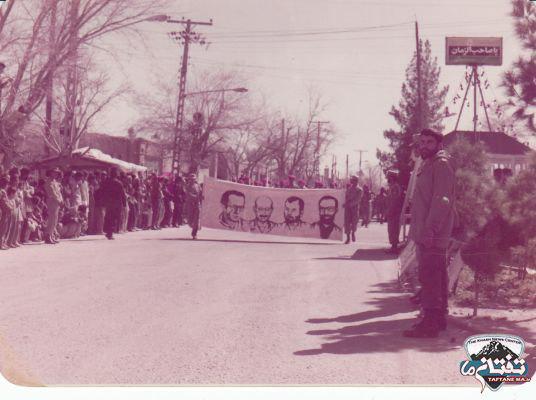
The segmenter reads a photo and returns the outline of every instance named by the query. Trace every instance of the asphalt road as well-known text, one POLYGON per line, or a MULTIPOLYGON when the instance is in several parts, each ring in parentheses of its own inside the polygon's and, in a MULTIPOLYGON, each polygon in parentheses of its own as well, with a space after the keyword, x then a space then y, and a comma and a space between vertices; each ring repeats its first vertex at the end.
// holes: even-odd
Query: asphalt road
POLYGON ((14 382, 26 384, 252 384, 269 385, 282 384, 475 385, 476 381, 460 375, 459 362, 466 358, 462 346, 466 334, 451 327, 437 339, 408 339, 401 336, 402 330, 409 327, 416 313, 396 284, 396 262, 382 251, 386 246, 386 225, 376 225, 358 231, 358 245, 307 239, 296 239, 203 229, 197 241, 191 241, 187 228, 137 232, 118 236, 116 241, 108 241, 101 237, 85 237, 54 246, 32 245, 0 253, 0 364, 4 376, 14 382))

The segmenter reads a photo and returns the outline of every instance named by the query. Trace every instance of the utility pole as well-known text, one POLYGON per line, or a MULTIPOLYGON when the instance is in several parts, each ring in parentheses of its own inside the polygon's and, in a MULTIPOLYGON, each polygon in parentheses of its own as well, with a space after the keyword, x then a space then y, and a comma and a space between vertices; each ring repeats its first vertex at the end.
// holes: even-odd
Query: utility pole
POLYGON ((317 126, 317 131, 316 144, 314 152, 313 169, 313 173, 315 176, 320 175, 320 143, 321 129, 321 125, 329 123, 329 121, 315 121, 311 121, 311 123, 315 123, 316 122, 317 126))
POLYGON ((355 151, 359 152, 359 172, 361 175, 362 169, 362 153, 367 152, 367 150, 357 150, 355 151))
POLYGON ((346 179, 350 178, 349 177, 349 156, 347 153, 346 158, 346 179))
POLYGON ((180 173, 180 166, 182 146, 182 136, 184 113, 184 105, 186 94, 186 81, 190 42, 204 44, 204 39, 198 34, 193 31, 192 27, 196 25, 201 25, 212 26, 212 19, 208 22, 204 22, 188 20, 175 20, 168 18, 165 22, 172 23, 176 23, 186 25, 186 28, 180 32, 171 32, 170 36, 176 41, 183 44, 183 51, 181 68, 180 73, 178 102, 177 109, 174 131, 173 151, 172 162, 172 173, 180 173))
POLYGON ((419 134, 423 128, 422 104, 421 89, 421 61, 419 33, 418 27, 418 23, 419 22, 415 21, 416 48, 416 60, 417 66, 416 64, 417 76, 417 130, 419 134))

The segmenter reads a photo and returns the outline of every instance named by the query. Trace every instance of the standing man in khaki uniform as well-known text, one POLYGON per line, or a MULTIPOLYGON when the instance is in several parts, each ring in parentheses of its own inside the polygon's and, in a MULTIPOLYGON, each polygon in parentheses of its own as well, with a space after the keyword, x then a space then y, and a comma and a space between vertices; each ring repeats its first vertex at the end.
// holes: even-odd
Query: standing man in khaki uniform
POLYGON ((422 320, 411 329, 404 332, 404 336, 410 337, 423 338, 437 337, 440 330, 445 329, 448 300, 448 280, 447 275, 446 252, 454 224, 455 176, 453 169, 450 164, 448 154, 441 149, 443 135, 430 129, 425 129, 421 132, 419 148, 423 163, 418 172, 411 210, 411 223, 409 236, 416 244, 417 257, 421 287, 421 304, 424 314, 422 320))
POLYGON ((47 223, 45 233, 45 243, 50 244, 55 244, 59 242, 55 233, 58 222, 60 208, 63 203, 63 197, 61 191, 61 185, 57 180, 60 171, 57 168, 52 170, 48 170, 46 174, 46 179, 44 187, 46 195, 46 199, 48 214, 47 223))

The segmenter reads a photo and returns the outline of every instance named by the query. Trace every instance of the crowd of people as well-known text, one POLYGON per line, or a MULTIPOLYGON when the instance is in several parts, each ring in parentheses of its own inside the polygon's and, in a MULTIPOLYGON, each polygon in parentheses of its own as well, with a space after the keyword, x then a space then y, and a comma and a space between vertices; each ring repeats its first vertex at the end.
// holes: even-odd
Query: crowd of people
MULTIPOLYGON (((0 249, 5 250, 29 243, 42 242, 55 245, 60 239, 71 239, 86 235, 105 235, 109 239, 113 239, 113 234, 143 230, 156 230, 168 227, 178 227, 187 222, 192 228, 192 237, 196 238, 199 227, 199 208, 202 200, 201 187, 197 183, 194 175, 167 177, 141 173, 126 173, 115 170, 68 170, 49 169, 42 178, 26 168, 13 167, 7 170, 0 169, 0 249)), ((357 218, 365 228, 373 218, 382 223, 388 219, 389 193, 383 187, 376 195, 364 184, 360 190, 357 218)), ((294 176, 290 175, 274 187, 301 189, 308 188, 303 180, 296 180, 294 176)), ((271 187, 266 180, 252 181, 244 175, 239 178, 238 183, 271 187)), ((324 188, 323 182, 316 182, 314 188, 324 188)))
POLYGON ((47 171, 44 178, 39 178, 31 173, 30 169, 14 167, 6 171, 0 168, 0 249, 5 250, 33 242, 56 243, 61 239, 76 238, 83 235, 95 235, 106 234, 107 239, 113 239, 113 233, 120 233, 151 229, 156 230, 168 227, 177 227, 188 221, 194 230, 193 237, 197 233, 201 192, 193 174, 188 175, 185 180, 181 175, 171 179, 153 174, 146 176, 142 173, 125 173, 112 169, 108 171, 84 171, 51 169, 47 171))

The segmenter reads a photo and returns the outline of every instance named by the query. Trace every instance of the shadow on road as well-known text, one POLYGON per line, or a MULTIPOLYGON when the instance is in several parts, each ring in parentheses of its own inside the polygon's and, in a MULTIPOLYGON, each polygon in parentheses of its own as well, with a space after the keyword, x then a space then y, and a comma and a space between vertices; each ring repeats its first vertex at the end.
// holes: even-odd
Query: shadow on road
POLYGON ((509 321, 505 318, 496 320, 472 319, 475 323, 471 329, 466 325, 467 319, 463 317, 449 316, 449 328, 436 339, 414 339, 402 337, 402 332, 412 326, 416 319, 396 314, 405 314, 416 310, 408 300, 409 294, 402 291, 396 280, 389 282, 377 284, 368 292, 383 295, 366 302, 372 309, 358 313, 329 317, 312 318, 305 321, 311 324, 339 323, 345 325, 339 328, 311 330, 306 333, 313 336, 322 336, 324 341, 319 348, 307 349, 296 351, 293 355, 304 356, 310 356, 324 354, 348 354, 393 352, 401 352, 407 350, 416 350, 433 353, 447 351, 461 348, 466 338, 474 334, 483 333, 501 333, 510 334, 522 337, 525 341, 527 346, 525 359, 528 365, 536 366, 536 357, 534 344, 536 340, 535 333, 530 329, 519 324, 528 320, 509 321), (390 318, 386 320, 370 321, 377 318, 390 318), (480 326, 482 329, 475 329, 474 326, 480 326))
POLYGON ((399 257, 396 255, 385 253, 385 249, 381 248, 375 248, 373 249, 359 249, 351 256, 330 257, 316 258, 313 259, 317 260, 340 260, 353 261, 357 260, 368 261, 380 261, 395 260, 399 257))
POLYGON ((322 318, 311 318, 305 322, 313 324, 339 323, 348 325, 333 329, 321 329, 308 331, 307 335, 323 336, 325 343, 321 344, 320 348, 295 351, 294 355, 305 356, 317 355, 326 353, 335 354, 351 354, 381 352, 399 352, 409 349, 417 349, 428 352, 446 351, 460 347, 460 342, 451 343, 442 336, 436 339, 418 340, 405 338, 401 335, 403 330, 408 329, 415 322, 414 318, 401 317, 396 314, 405 314, 416 310, 408 301, 409 295, 401 290, 396 281, 376 284, 369 293, 380 293, 384 295, 373 299, 365 303, 371 306, 371 310, 361 312, 353 314, 322 318), (371 321, 377 318, 390 318, 389 320, 371 321))
MULTIPOLYGON (((248 240, 226 239, 209 239, 199 238, 194 241, 199 242, 210 242, 233 243, 239 243, 262 244, 274 244, 281 245, 279 244, 288 245, 309 245, 328 246, 339 245, 342 243, 330 243, 308 242, 295 242, 273 241, 266 241, 248 240)), ((154 239, 143 239, 141 240, 170 241, 186 241, 193 242, 192 238, 156 238, 154 239)))
POLYGON ((352 256, 352 260, 365 260, 374 261, 393 260, 397 259, 398 255, 386 253, 384 248, 376 249, 358 249, 352 256))

